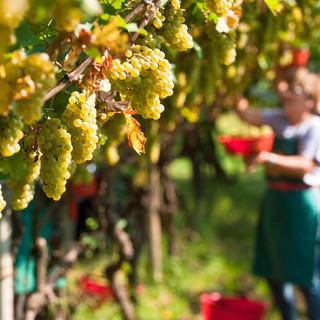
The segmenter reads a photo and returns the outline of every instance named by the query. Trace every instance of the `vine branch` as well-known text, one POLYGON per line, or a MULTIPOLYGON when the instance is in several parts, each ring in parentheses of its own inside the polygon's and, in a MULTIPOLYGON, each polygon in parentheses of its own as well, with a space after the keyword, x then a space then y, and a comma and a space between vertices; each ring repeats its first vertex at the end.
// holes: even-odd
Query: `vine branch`
MULTIPOLYGON (((94 59, 88 56, 77 66, 77 67, 70 72, 66 74, 62 80, 55 86, 49 89, 46 93, 44 98, 44 102, 45 102, 73 83, 81 81, 81 76, 85 69, 93 63, 94 59)), ((138 16, 148 5, 152 4, 152 8, 148 11, 143 19, 139 22, 138 27, 140 29, 145 27, 149 23, 152 18, 157 7, 161 4, 161 0, 157 0, 153 3, 147 0, 142 0, 124 19, 125 22, 128 23, 138 16)), ((131 38, 131 44, 135 41, 140 34, 136 31, 131 38)), ((65 37, 65 34, 60 37, 65 37)))

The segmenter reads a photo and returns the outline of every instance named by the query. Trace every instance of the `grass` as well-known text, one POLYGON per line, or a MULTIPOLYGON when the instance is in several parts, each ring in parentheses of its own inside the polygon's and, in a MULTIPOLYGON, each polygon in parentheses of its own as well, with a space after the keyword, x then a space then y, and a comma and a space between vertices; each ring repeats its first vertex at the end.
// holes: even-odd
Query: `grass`
MULTIPOLYGON (((241 174, 234 183, 226 185, 218 184, 209 172, 201 196, 196 206, 192 200, 190 184, 190 163, 184 158, 172 164, 171 173, 176 182, 177 191, 185 206, 194 217, 194 225, 191 230, 187 224, 185 210, 179 209, 175 217, 175 225, 178 232, 177 242, 178 254, 170 257, 166 253, 167 238, 163 236, 163 281, 159 284, 155 284, 150 277, 150 265, 147 253, 143 252, 139 267, 139 278, 144 287, 144 291, 138 295, 137 320, 201 320, 200 307, 200 295, 205 292, 211 292, 215 291, 228 295, 246 294, 249 298, 261 300, 270 304, 269 295, 264 282, 251 275, 251 263, 253 255, 254 233, 259 202, 264 187, 262 170, 258 170, 255 174, 249 175, 241 174)), ((111 299, 105 302, 97 301, 87 296, 79 296, 76 287, 76 279, 81 272, 100 272, 102 267, 106 265, 108 257, 99 254, 95 259, 80 261, 74 269, 68 274, 68 296, 74 299, 75 309, 72 313, 72 320, 85 320, 89 319, 102 320, 108 319, 117 320, 122 320, 119 308, 111 299)), ((236 161, 235 165, 239 171, 243 170, 240 159, 228 160, 227 166, 232 167, 232 161, 236 161)), ((266 318, 272 320, 280 319, 272 308, 266 318)))

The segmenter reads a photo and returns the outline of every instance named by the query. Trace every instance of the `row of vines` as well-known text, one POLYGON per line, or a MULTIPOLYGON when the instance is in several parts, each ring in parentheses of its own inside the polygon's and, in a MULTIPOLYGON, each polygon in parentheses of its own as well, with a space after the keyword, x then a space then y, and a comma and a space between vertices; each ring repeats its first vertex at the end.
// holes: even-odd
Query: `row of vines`
MULTIPOLYGON (((79 241, 74 242, 67 254, 62 250, 58 224, 63 221, 61 208, 69 204, 72 197, 72 185, 96 183, 96 190, 87 205, 95 212, 99 227, 92 231, 103 244, 106 237, 113 239, 118 255, 116 260, 106 267, 106 275, 121 306, 125 319, 134 319, 135 295, 127 296, 116 281, 115 273, 126 262, 132 266, 127 280, 132 287, 137 283, 136 267, 143 243, 150 243, 153 276, 156 281, 161 281, 161 226, 169 235, 169 252, 174 253, 174 229, 172 221, 178 202, 173 183, 168 174, 168 164, 178 156, 187 155, 193 164, 194 194, 196 200, 201 192, 201 163, 208 163, 213 167, 217 178, 227 178, 216 155, 216 147, 212 132, 216 118, 231 107, 233 95, 247 91, 262 81, 269 82, 276 77, 278 68, 293 64, 292 48, 308 47, 311 54, 311 66, 316 70, 320 58, 317 44, 320 37, 320 2, 316 0, 127 0, 2 0, 0 4, 0 171, 3 191, 0 195, 0 210, 4 217, 11 217, 15 231, 11 254, 14 260, 24 230, 21 215, 33 203, 33 214, 38 216, 43 206, 53 216, 57 234, 51 237, 50 247, 57 249, 49 252, 47 243, 43 243, 35 225, 32 234, 32 252, 36 262, 35 275, 36 283, 25 299, 15 299, 15 319, 34 319, 49 305, 54 303, 57 293, 53 289, 55 281, 64 274, 84 249, 79 241), (119 227, 117 220, 127 220, 126 227, 119 227), (56 273, 47 273, 55 265, 56 273), (122 191, 116 188, 121 179, 122 191)), ((191 227, 194 218, 191 211, 189 218, 191 227)), ((253 102, 260 106, 251 91, 253 102)))

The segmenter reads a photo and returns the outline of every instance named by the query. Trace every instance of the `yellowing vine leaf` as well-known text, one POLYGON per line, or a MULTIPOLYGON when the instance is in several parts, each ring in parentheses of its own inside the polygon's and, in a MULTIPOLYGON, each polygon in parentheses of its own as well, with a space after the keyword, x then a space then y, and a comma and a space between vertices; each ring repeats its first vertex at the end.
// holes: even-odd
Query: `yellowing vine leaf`
POLYGON ((283 8, 283 4, 278 0, 264 0, 265 4, 266 4, 273 14, 274 15, 276 15, 281 12, 283 8))
POLYGON ((126 119, 126 127, 127 131, 128 145, 134 149, 138 154, 145 153, 145 145, 146 139, 143 133, 140 129, 140 125, 138 121, 131 116, 131 114, 127 113, 123 113, 126 119))

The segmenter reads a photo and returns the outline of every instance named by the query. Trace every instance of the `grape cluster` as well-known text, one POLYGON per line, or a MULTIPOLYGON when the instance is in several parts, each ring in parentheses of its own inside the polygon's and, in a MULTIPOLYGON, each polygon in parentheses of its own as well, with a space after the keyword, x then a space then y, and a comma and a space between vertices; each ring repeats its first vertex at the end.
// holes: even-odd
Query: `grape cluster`
POLYGON ((24 12, 28 9, 29 1, 27 0, 0 0, 0 25, 1 29, 0 38, 0 66, 3 61, 3 55, 7 50, 10 45, 14 44, 15 41, 14 30, 19 24, 23 18, 24 12))
POLYGON ((59 119, 48 119, 38 135, 38 142, 41 153, 41 162, 40 177, 43 183, 43 190, 49 198, 52 198, 57 201, 66 190, 65 186, 67 180, 70 176, 69 167, 71 163, 71 151, 72 153, 71 137, 59 119))
POLYGON ((31 200, 33 199, 35 191, 35 187, 34 182, 39 178, 40 172, 40 159, 36 158, 34 153, 30 153, 27 155, 26 164, 27 167, 25 179, 21 181, 13 179, 8 179, 6 183, 8 187, 12 190, 12 197, 10 201, 12 206, 13 210, 22 210, 26 208, 31 200))
POLYGON ((2 192, 2 186, 0 183, 0 217, 1 219, 2 215, 1 213, 4 208, 5 208, 6 204, 6 202, 3 197, 2 192))
POLYGON ((221 64, 228 65, 232 64, 235 61, 237 53, 236 50, 236 30, 232 29, 227 33, 223 32, 219 32, 215 29, 215 25, 212 23, 208 23, 206 30, 208 36, 212 46, 215 50, 215 55, 218 59, 221 64))
POLYGON ((16 107, 16 111, 22 118, 25 124, 30 125, 38 121, 42 118, 42 107, 44 103, 43 99, 46 91, 56 83, 55 74, 55 68, 46 53, 34 53, 28 56, 24 51, 14 51, 11 60, 5 65, 6 77, 8 82, 12 87, 15 93, 16 107))
POLYGON ((232 0, 207 0, 206 4, 209 10, 212 12, 217 14, 217 16, 222 16, 226 14, 227 14, 228 10, 231 9, 234 1, 232 0))
POLYGON ((109 79, 114 89, 126 96, 131 103, 132 108, 134 109, 145 118, 159 119, 161 114, 164 110, 164 106, 160 103, 160 99, 163 99, 173 94, 173 90, 174 85, 172 81, 171 66, 169 62, 165 57, 164 53, 158 49, 153 50, 145 46, 134 45, 125 53, 127 60, 122 63, 118 60, 114 60, 112 69, 106 71, 106 75, 109 79))
POLYGON ((220 48, 219 49, 218 53, 217 51, 219 62, 225 65, 229 65, 233 63, 235 61, 237 53, 236 52, 236 35, 235 31, 231 31, 228 33, 217 33, 216 36, 215 40, 216 44, 216 48, 220 48))
POLYGON ((184 23, 185 19, 183 16, 183 11, 180 7, 180 0, 170 0, 164 8, 158 8, 155 13, 154 17, 152 21, 152 25, 148 25, 146 29, 149 33, 144 38, 138 39, 137 43, 144 46, 148 46, 151 48, 160 48, 161 44, 165 43, 174 49, 181 51, 185 51, 192 48, 193 46, 192 36, 188 32, 188 27, 184 23))
POLYGON ((96 150, 98 141, 98 127, 96 121, 96 111, 94 101, 88 102, 84 93, 81 93, 74 91, 69 99, 69 103, 61 118, 67 123, 68 131, 71 135, 71 139, 73 148, 72 155, 73 160, 79 164, 92 159, 94 150, 96 150))
POLYGON ((19 117, 12 112, 6 117, 4 116, 0 116, 0 154, 5 157, 9 157, 11 156, 20 150, 19 141, 23 138, 23 134, 22 127, 23 129, 23 124, 19 117))
MULTIPOLYGON (((188 32, 188 27, 184 23, 185 19, 183 16, 183 11, 180 7, 180 0, 171 0, 166 4, 165 8, 159 8, 160 14, 164 16, 163 22, 160 28, 156 27, 161 35, 165 38, 165 40, 171 47, 180 51, 185 51, 192 48, 193 46, 192 36, 188 32)), ((154 21, 157 21, 157 17, 155 17, 154 21)), ((155 25, 155 22, 152 23, 155 25)))
POLYGON ((55 0, 54 3, 53 10, 53 14, 54 18, 57 28, 61 31, 72 32, 76 25, 80 24, 79 23, 83 17, 83 15, 80 9, 73 3, 75 1, 69 0, 55 0))

